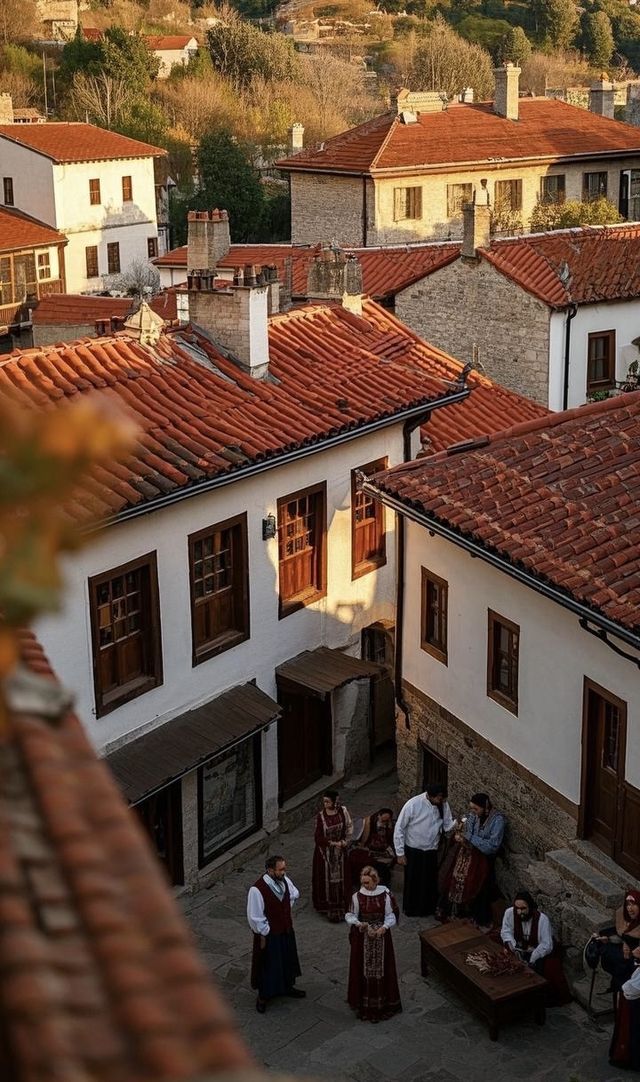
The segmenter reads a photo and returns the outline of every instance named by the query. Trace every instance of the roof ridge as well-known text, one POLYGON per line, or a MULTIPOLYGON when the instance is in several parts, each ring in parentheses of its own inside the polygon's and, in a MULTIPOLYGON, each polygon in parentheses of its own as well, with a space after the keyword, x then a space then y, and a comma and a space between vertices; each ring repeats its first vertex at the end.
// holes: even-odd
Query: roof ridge
POLYGON ((392 118, 391 124, 381 144, 369 165, 370 172, 376 165, 379 158, 386 147, 389 140, 396 127, 399 120, 397 115, 392 118))

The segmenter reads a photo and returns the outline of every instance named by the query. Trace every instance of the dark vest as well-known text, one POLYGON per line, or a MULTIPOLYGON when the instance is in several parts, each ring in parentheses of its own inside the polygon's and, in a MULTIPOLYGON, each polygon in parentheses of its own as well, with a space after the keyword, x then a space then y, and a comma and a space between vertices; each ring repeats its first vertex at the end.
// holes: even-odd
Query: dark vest
POLYGON ((514 935, 517 947, 523 950, 531 951, 539 945, 538 929, 540 913, 537 909, 531 914, 531 927, 528 941, 524 935, 523 923, 518 911, 514 908, 514 935))
POLYGON ((291 903, 288 885, 285 879, 285 891, 283 899, 279 900, 271 889, 261 877, 254 885, 263 897, 266 918, 269 924, 271 933, 276 934, 282 934, 292 930, 291 903))

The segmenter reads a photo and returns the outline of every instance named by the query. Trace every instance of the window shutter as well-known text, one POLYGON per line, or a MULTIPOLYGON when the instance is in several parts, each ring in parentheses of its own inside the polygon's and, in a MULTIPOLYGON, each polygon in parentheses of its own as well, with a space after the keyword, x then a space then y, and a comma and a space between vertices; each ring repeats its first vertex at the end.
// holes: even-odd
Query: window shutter
POLYGON ((416 187, 413 189, 414 195, 414 212, 413 217, 416 219, 422 219, 422 187, 416 187))
POLYGON ((394 220, 398 221, 403 219, 405 216, 405 189, 399 188, 394 188, 394 220))

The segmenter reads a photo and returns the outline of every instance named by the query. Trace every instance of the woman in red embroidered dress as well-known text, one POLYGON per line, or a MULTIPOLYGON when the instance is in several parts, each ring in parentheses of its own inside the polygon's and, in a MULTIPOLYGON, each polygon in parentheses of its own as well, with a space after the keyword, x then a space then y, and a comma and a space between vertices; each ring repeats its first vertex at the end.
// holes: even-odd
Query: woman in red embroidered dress
POLYGON ((347 881, 348 875, 347 849, 353 830, 352 820, 346 808, 339 803, 339 793, 335 790, 328 790, 323 795, 323 808, 316 817, 315 832, 315 846, 312 869, 312 897, 314 908, 319 912, 327 916, 332 923, 342 921, 349 906, 350 886, 347 881))
POLYGON ((375 1022, 388 1018, 402 1010, 398 984, 391 929, 397 923, 399 912, 394 898, 387 887, 380 885, 378 873, 371 865, 361 871, 361 887, 353 896, 350 909, 345 918, 350 927, 350 960, 348 986, 348 1002, 360 1019, 375 1022))

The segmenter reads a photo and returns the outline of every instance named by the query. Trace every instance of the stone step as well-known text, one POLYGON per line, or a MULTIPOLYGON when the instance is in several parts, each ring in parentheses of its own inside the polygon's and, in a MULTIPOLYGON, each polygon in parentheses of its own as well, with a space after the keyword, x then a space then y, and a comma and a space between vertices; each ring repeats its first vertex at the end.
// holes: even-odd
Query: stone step
POLYGON ((581 839, 575 839, 569 842, 569 846, 579 857, 592 866, 613 882, 619 885, 621 892, 631 889, 640 890, 640 881, 634 877, 590 841, 581 839))
POLYGON ((623 891, 619 885, 583 859, 571 848, 565 848, 547 852, 544 859, 554 868, 563 879, 578 889, 582 894, 594 899, 598 906, 602 906, 606 909, 613 909, 620 904, 623 891))
POLYGON ((612 994, 607 991, 609 983, 609 977, 605 974, 606 980, 601 980, 601 973, 597 971, 591 1003, 589 1008, 589 998, 591 986, 591 976, 581 975, 571 983, 571 988, 574 998, 584 1009, 588 1009, 593 1018, 602 1019, 613 1016, 612 994))

